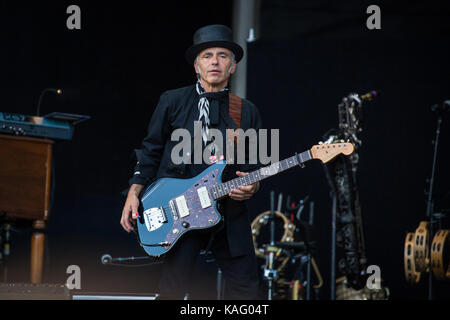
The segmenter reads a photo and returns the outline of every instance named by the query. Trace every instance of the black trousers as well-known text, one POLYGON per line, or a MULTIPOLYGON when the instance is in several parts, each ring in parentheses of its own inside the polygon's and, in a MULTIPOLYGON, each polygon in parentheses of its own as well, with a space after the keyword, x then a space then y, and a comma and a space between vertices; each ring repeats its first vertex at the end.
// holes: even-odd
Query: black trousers
MULTIPOLYGON (((190 290, 189 285, 193 279, 194 269, 199 254, 202 249, 209 249, 214 256, 217 264, 221 269, 225 283, 224 299, 231 300, 253 300, 258 299, 258 289, 259 285, 257 263, 254 251, 246 255, 235 257, 230 256, 224 228, 219 233, 208 233, 194 232, 186 235, 176 247, 165 257, 163 265, 162 274, 159 285, 160 295, 160 299, 182 300, 190 290)), ((213 293, 216 288, 210 288, 213 293)), ((194 281, 201 281, 201 279, 194 279, 194 281)))

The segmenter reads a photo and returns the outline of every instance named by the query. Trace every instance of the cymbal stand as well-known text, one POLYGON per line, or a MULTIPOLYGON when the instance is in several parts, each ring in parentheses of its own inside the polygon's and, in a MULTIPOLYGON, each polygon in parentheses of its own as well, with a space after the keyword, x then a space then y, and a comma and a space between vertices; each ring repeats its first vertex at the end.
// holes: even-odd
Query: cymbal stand
POLYGON ((265 254, 266 252, 266 264, 264 270, 264 278, 268 284, 268 300, 273 300, 273 291, 274 281, 277 277, 276 270, 273 266, 274 266, 274 259, 275 251, 270 249, 273 248, 275 244, 275 208, 274 191, 270 191, 270 204, 271 212, 269 217, 270 229, 270 245, 266 247, 265 254))

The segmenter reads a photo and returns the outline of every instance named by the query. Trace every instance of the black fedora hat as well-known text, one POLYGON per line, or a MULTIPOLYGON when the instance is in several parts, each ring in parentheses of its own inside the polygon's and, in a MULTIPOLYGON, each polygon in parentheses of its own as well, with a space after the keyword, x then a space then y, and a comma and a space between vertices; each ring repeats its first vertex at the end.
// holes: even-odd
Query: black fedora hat
POLYGON ((215 47, 223 47, 228 49, 232 51, 235 55, 236 62, 239 62, 242 58, 244 53, 242 47, 236 43, 232 39, 232 30, 225 25, 211 25, 205 26, 199 29, 194 33, 193 40, 193 45, 189 48, 187 50, 185 55, 188 63, 192 65, 195 59, 200 52, 208 48, 215 47))

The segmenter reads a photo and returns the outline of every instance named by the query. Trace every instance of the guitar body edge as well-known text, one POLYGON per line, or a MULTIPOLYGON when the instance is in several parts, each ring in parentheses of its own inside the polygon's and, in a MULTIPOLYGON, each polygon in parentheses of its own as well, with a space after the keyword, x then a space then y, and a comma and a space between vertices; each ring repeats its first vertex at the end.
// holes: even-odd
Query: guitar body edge
POLYGON ((141 198, 140 216, 137 220, 137 227, 139 243, 148 255, 154 257, 161 257, 168 253, 178 242, 187 233, 194 231, 206 230, 214 227, 222 221, 222 216, 217 209, 217 200, 216 202, 208 192, 211 205, 207 207, 201 204, 199 196, 199 189, 203 192, 209 188, 222 182, 222 175, 226 165, 225 161, 221 161, 210 166, 200 174, 192 178, 185 179, 173 178, 160 178, 146 188, 141 198), (180 208, 173 209, 179 204, 180 208))

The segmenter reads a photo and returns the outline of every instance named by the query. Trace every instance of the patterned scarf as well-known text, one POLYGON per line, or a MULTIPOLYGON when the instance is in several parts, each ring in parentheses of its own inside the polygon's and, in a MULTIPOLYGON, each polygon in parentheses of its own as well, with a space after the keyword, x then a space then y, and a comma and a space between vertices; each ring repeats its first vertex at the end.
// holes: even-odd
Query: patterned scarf
MULTIPOLYGON (((205 91, 200 82, 199 79, 196 84, 196 90, 200 97, 198 105, 199 117, 198 121, 201 121, 202 125, 202 140, 205 147, 209 138, 210 118, 210 100, 216 99, 224 96, 228 94, 228 88, 224 88, 220 91, 215 93, 210 93, 205 91)), ((216 145, 213 145, 211 149, 211 155, 214 155, 218 151, 216 145)))

